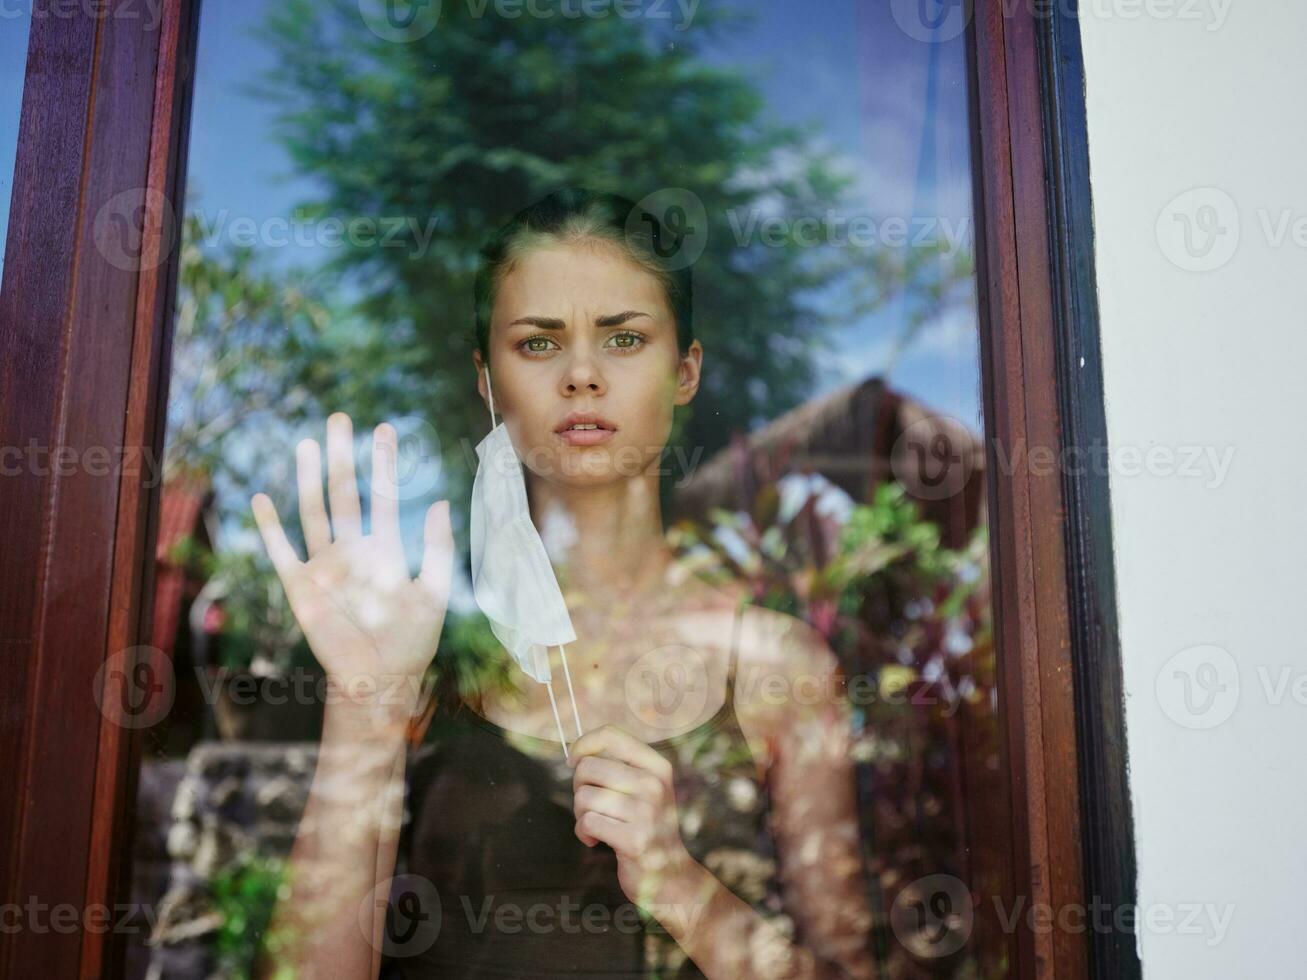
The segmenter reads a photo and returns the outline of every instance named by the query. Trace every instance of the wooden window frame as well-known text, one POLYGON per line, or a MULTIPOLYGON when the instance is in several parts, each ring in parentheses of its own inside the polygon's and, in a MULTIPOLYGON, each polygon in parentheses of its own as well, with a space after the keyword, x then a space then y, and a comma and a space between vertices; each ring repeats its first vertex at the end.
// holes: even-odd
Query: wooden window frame
MULTIPOLYGON (((1005 13, 1006 3, 977 0, 969 6, 973 69, 972 104, 983 366, 996 634, 1000 655, 1001 700, 1006 697, 1006 751, 1012 774, 1013 852, 1022 875, 1015 894, 1028 907, 1093 909, 1133 909, 1136 898, 1135 849, 1126 762, 1123 682, 1117 624, 1108 473, 1090 467, 1066 464, 1033 472, 1023 464, 1042 450, 1061 462, 1107 446, 1101 366, 1083 66, 1076 1, 1028 0, 1005 13)), ((1016 935, 1016 976, 1137 980, 1141 975, 1131 913, 1126 929, 1067 931, 1020 928, 1016 935)))
MULTIPOLYGON (((1081 60, 1074 11, 1039 0, 1015 6, 982 0, 968 9, 983 385, 992 563, 1004 749, 1010 775, 1011 868, 1001 870, 1010 900, 1052 908, 1133 905, 1135 881, 1106 474, 1084 470, 1032 471, 1019 464, 1041 446, 1062 460, 1068 450, 1105 444, 1081 60)), ((199 0, 162 0, 160 22, 113 16, 127 1, 110 0, 101 13, 34 0, 0 310, 0 445, 62 447, 80 457, 95 446, 162 456, 177 260, 175 215, 181 214, 199 0), (96 216, 116 195, 146 190, 140 263, 125 269, 96 246, 96 216)), ((129 876, 129 804, 135 792, 141 739, 105 719, 91 694, 94 678, 110 656, 147 638, 160 493, 146 469, 127 467, 103 475, 36 468, 0 479, 0 539, 6 543, 0 594, 0 768, 10 789, 0 807, 0 903, 89 906, 123 900, 129 876)), ((1024 921, 1004 937, 1014 977, 1139 977, 1132 931, 1041 931, 1024 921)), ((120 976, 124 950, 120 934, 23 930, 0 942, 0 976, 120 976)))

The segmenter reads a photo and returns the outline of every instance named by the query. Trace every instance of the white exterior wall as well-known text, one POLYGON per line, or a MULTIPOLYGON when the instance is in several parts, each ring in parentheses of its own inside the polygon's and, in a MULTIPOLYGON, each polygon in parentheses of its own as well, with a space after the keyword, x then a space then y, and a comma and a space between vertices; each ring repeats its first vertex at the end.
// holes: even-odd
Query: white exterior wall
POLYGON ((1307 404, 1307 2, 1289 0, 1081 0, 1108 432, 1113 451, 1112 503, 1141 917, 1139 939, 1146 980, 1307 976, 1303 911, 1307 903, 1307 640, 1304 636, 1307 456, 1303 431, 1307 404))

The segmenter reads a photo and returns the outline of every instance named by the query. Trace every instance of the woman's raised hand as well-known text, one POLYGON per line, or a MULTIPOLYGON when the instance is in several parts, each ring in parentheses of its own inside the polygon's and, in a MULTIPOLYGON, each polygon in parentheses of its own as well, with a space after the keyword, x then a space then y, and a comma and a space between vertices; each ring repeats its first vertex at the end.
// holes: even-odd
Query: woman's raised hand
POLYGON ((400 735, 419 703, 422 678, 434 655, 445 618, 451 578, 453 545, 447 500, 432 504, 425 518, 423 561, 418 578, 409 577, 399 528, 399 495, 396 483, 397 432, 389 423, 376 426, 373 439, 370 534, 363 533, 353 450, 353 427, 348 415, 336 412, 327 420, 327 495, 330 505, 330 523, 322 491, 320 446, 314 439, 302 440, 296 450, 300 517, 309 557, 302 562, 287 538, 270 497, 261 493, 252 497, 251 506, 268 553, 285 590, 293 612, 327 678, 334 701, 365 719, 374 729, 400 735))

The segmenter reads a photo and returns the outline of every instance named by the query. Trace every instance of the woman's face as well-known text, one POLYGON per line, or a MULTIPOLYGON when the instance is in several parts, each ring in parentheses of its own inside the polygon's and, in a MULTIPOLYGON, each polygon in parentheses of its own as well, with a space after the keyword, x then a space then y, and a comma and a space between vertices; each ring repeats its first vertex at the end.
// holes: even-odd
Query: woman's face
MULTIPOLYGON (((501 281, 492 310, 489 341, 491 381, 497 413, 501 413, 523 464, 539 478, 572 487, 589 487, 638 476, 657 464, 670 433, 674 406, 688 404, 698 388, 701 350, 696 341, 683 357, 678 351, 675 321, 660 281, 606 242, 538 248, 525 255, 501 281)), ((479 386, 486 397, 484 373, 479 386)))

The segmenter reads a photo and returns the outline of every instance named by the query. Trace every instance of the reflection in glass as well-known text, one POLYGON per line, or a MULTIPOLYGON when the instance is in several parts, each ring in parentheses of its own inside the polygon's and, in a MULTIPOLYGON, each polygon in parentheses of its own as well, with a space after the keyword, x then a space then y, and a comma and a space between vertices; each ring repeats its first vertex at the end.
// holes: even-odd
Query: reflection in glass
MULTIPOLYGON (((421 569, 424 514, 436 499, 450 499, 454 538, 465 556, 476 446, 488 429, 473 363, 477 253, 503 221, 562 186, 582 186, 635 199, 666 227, 666 264, 692 271, 694 332, 705 353, 698 393, 674 415, 658 488, 667 548, 694 583, 807 624, 837 658, 843 684, 822 702, 845 707, 870 928, 865 943, 880 976, 1004 976, 1004 945, 973 917, 1006 858, 989 590, 963 38, 905 27, 895 5, 789 2, 645 5, 643 17, 506 16, 500 5, 415 5, 407 14, 385 3, 240 1, 203 7, 176 324, 152 643, 173 657, 179 692, 170 718, 147 732, 137 811, 134 899, 157 911, 152 945, 130 944, 131 975, 247 974, 282 883, 323 738, 322 672, 263 548, 248 506, 252 492, 267 492, 302 559, 295 444, 307 436, 323 442, 332 411, 352 417, 362 515, 376 504, 369 433, 383 420, 396 424, 398 522, 410 573, 421 569)), ((442 885, 486 868, 532 867, 539 854, 487 843, 488 824, 459 818, 479 798, 517 830, 569 819, 567 773, 511 740, 468 742, 468 707, 511 673, 474 600, 464 559, 457 561, 426 714, 410 730, 407 809, 394 875, 442 885), (480 798, 487 770, 499 774, 499 796, 480 798)), ((682 706, 674 721, 646 717, 640 740, 671 751, 693 745, 696 762, 678 769, 681 835, 700 861, 748 905, 792 926, 816 899, 786 888, 765 805, 770 787, 711 725, 731 658, 702 652, 666 622, 625 674, 682 706)), ((689 971, 675 941, 652 929, 633 966, 689 971)), ((613 947, 591 940, 562 947, 575 961, 614 970, 613 947)), ((421 957, 390 939, 384 969, 412 974, 421 957)), ((577 609, 578 636, 616 622, 612 610, 577 609)), ((580 687, 581 708, 642 695, 580 687)), ((600 893, 598 905, 618 909, 624 897, 600 893)), ((538 691, 521 703, 548 710, 538 691)))
POLYGON ((18 134, 26 67, 26 57, 32 12, 29 3, 0 9, 0 275, 2 275, 8 233, 10 205, 13 188, 12 181, 18 145, 18 134))

